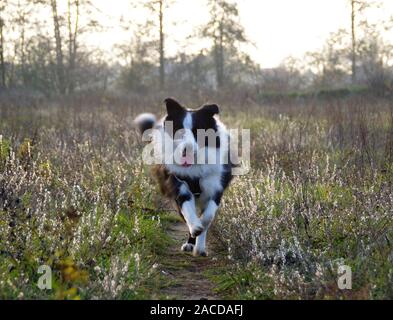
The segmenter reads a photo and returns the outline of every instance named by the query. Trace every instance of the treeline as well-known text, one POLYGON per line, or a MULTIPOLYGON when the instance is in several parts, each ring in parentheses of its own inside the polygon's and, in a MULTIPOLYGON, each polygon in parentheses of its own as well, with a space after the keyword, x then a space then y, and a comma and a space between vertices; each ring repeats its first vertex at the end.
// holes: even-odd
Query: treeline
POLYGON ((95 86, 105 88, 110 69, 108 65, 102 58, 102 53, 96 48, 88 48, 81 39, 85 35, 99 28, 99 22, 91 18, 95 9, 91 0, 3 0, 0 4, 0 55, 1 59, 0 63, 1 83, 2 87, 37 91, 46 94, 71 94, 76 90, 81 90, 95 86))
POLYGON ((0 88, 26 90, 47 95, 59 94, 67 95, 86 90, 118 90, 143 94, 160 90, 174 90, 198 92, 213 92, 218 90, 228 92, 247 92, 254 94, 278 92, 287 93, 346 88, 368 88, 379 94, 385 94, 393 91, 393 46, 382 37, 392 28, 392 19, 371 24, 366 20, 367 10, 378 7, 378 1, 348 0, 348 30, 339 30, 331 34, 323 49, 317 52, 310 52, 300 59, 289 57, 277 68, 266 69, 254 62, 246 52, 246 47, 253 45, 248 38, 239 18, 238 2, 231 0, 207 0, 209 16, 209 22, 195 29, 189 38, 206 43, 206 47, 198 52, 188 51, 186 42, 175 56, 167 56, 167 26, 172 23, 166 15, 177 0, 141 0, 130 1, 134 8, 145 10, 147 19, 143 24, 134 25, 132 21, 125 21, 125 29, 132 30, 131 42, 115 45, 116 62, 108 62, 108 54, 101 49, 87 45, 85 39, 92 33, 96 33, 103 29, 99 11, 91 0, 3 0, 0 4, 0 88))
POLYGON ((393 92, 393 45, 384 36, 393 31, 393 15, 385 20, 381 19, 375 23, 370 23, 367 17, 369 10, 383 10, 383 1, 371 0, 347 0, 348 8, 348 28, 332 32, 321 50, 307 53, 299 59, 287 57, 278 68, 267 70, 262 70, 262 89, 269 92, 289 92, 294 93, 311 91, 325 93, 331 91, 340 94, 351 89, 355 91, 368 90, 381 95, 393 92))

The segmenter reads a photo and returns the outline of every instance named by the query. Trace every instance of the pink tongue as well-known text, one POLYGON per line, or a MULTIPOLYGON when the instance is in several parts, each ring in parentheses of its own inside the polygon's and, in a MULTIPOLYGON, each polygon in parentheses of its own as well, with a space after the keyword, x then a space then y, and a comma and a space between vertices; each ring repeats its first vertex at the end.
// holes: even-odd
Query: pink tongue
POLYGON ((188 159, 184 158, 181 160, 181 166, 185 167, 189 167, 192 166, 192 161, 188 161, 188 159))

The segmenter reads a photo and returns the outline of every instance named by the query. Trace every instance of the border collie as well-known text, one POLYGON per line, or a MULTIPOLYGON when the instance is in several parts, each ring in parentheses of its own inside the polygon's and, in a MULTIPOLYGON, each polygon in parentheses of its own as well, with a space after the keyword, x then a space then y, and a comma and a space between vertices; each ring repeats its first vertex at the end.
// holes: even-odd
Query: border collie
POLYGON ((229 151, 229 134, 222 122, 218 120, 219 108, 216 104, 205 105, 196 110, 187 109, 170 97, 165 100, 167 114, 159 122, 154 115, 146 113, 140 115, 133 121, 146 141, 158 151, 159 161, 153 166, 153 173, 157 180, 163 195, 171 200, 188 227, 189 231, 188 241, 182 245, 181 251, 192 252, 196 256, 207 256, 206 247, 206 237, 208 229, 214 219, 224 192, 233 177, 229 151))

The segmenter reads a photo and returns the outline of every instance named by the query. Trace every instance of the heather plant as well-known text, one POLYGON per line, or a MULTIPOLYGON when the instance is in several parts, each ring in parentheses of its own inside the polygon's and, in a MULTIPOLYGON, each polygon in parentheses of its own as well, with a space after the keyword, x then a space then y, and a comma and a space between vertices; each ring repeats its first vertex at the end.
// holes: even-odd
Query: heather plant
MULTIPOLYGON (((235 178, 226 194, 209 239, 220 242, 219 267, 211 269, 211 275, 221 295, 231 298, 262 299, 337 299, 387 299, 393 297, 393 259, 392 136, 393 120, 390 102, 382 100, 359 100, 353 99, 295 101, 274 105, 244 105, 221 103, 223 120, 230 128, 251 129, 251 172, 235 178), (340 290, 337 285, 338 267, 347 264, 352 270, 352 290, 340 290)), ((167 258, 169 242, 166 226, 173 218, 159 196, 141 159, 142 146, 131 126, 131 119, 142 110, 160 113, 149 96, 144 100, 139 97, 124 98, 86 96, 46 101, 0 100, 0 298, 23 299, 132 299, 161 297, 160 289, 169 280, 163 280, 161 264, 167 258), (37 285, 40 275, 37 271, 42 264, 52 268, 52 290, 41 290, 37 285)), ((174 260, 184 262, 187 257, 182 255, 174 260)))
MULTIPOLYGON (((90 119, 89 115, 73 120, 71 112, 65 119, 68 127, 63 127, 61 122, 53 122, 53 116, 60 110, 40 110, 50 119, 40 119, 47 123, 37 131, 35 138, 24 137, 30 129, 22 127, 10 134, 7 127, 10 123, 2 121, 2 136, 0 143, 0 298, 20 298, 69 299, 90 298, 97 299, 142 298, 151 296, 148 283, 158 277, 154 266, 155 256, 166 242, 161 226, 162 220, 154 210, 152 192, 145 170, 140 159, 133 155, 139 147, 135 140, 128 136, 117 137, 113 131, 119 130, 115 121, 111 122, 111 113, 103 113, 100 120, 103 127, 94 126, 88 127, 82 122, 90 119), (39 275, 37 271, 40 265, 48 265, 53 270, 52 290, 40 290, 37 286, 39 275), (153 208, 151 212, 144 212, 144 207, 153 208), (83 134, 79 126, 88 129, 83 134), (114 137, 118 139, 115 144, 114 137)), ((31 122, 34 127, 40 121, 38 117, 31 122)), ((23 121, 18 117, 13 121, 23 121)))
POLYGON ((288 298, 292 299, 339 298, 373 299, 392 298, 393 290, 392 230, 393 224, 392 167, 384 158, 384 145, 389 144, 389 133, 380 129, 390 127, 382 114, 368 114, 366 119, 354 121, 341 129, 360 133, 346 141, 346 145, 336 143, 336 128, 344 124, 337 121, 334 127, 327 125, 327 118, 314 118, 312 122, 306 125, 304 118, 291 118, 279 116, 279 121, 254 120, 265 123, 254 132, 254 150, 258 156, 254 160, 254 171, 251 175, 238 177, 224 200, 215 231, 226 245, 228 257, 233 263, 232 271, 217 279, 222 290, 243 298, 288 298), (353 290, 340 290, 337 286, 339 265, 349 265, 353 273, 353 290), (380 137, 381 141, 374 145, 363 141, 374 139, 373 135, 380 137), (361 136, 362 131, 367 132, 367 136, 361 136))

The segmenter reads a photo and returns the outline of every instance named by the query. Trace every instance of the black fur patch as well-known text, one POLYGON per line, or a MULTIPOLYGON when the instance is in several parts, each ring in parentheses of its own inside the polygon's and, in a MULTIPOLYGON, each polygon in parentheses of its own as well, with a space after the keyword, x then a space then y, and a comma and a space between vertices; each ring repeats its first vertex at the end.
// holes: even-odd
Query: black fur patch
POLYGON ((169 98, 168 97, 165 101, 167 110, 167 115, 164 121, 167 122, 171 121, 173 124, 173 135, 175 135, 178 130, 184 129, 183 124, 184 119, 186 115, 186 109, 179 104, 178 102, 173 99, 169 98))
MULTIPOLYGON (((233 178, 232 171, 231 172, 232 166, 230 165, 226 165, 225 164, 223 173, 221 175, 221 184, 224 190, 226 189, 233 178)), ((213 201, 215 201, 216 205, 219 206, 221 199, 223 195, 223 191, 218 191, 213 197, 213 201)))
POLYGON ((178 178, 182 181, 186 183, 189 189, 195 196, 199 196, 202 191, 201 190, 199 182, 199 178, 194 178, 178 176, 178 178))
POLYGON ((153 120, 146 120, 141 123, 140 124, 138 129, 139 129, 140 134, 142 134, 147 130, 152 129, 155 123, 153 120))
MULTIPOLYGON (((214 115, 219 113, 218 106, 216 105, 206 105, 198 110, 194 111, 192 115, 193 121, 193 126, 192 130, 196 141, 197 141, 198 128, 207 131, 208 129, 213 130, 216 134, 217 130, 217 123, 214 115)), ((220 140, 218 136, 216 136, 215 147, 218 148, 220 147, 220 140)), ((207 137, 205 137, 204 146, 209 147, 209 141, 207 137)))
POLYGON ((229 183, 231 182, 233 178, 232 171, 232 165, 230 164, 226 164, 225 166, 224 164, 224 169, 221 175, 221 184, 224 190, 228 187, 229 183))
POLYGON ((189 232, 189 237, 187 242, 191 244, 195 245, 196 241, 196 238, 191 237, 191 235, 189 232))
MULTIPOLYGON (((217 123, 214 115, 219 113, 219 109, 217 105, 214 104, 210 105, 206 105, 197 110, 191 110, 187 109, 182 106, 175 100, 171 98, 167 98, 165 101, 167 110, 167 115, 164 122, 169 122, 170 120, 173 124, 173 135, 175 135, 177 131, 184 129, 184 120, 187 114, 187 112, 191 112, 192 122, 192 131, 195 139, 197 142, 198 133, 198 129, 206 131, 210 129, 217 133, 217 123)), ((218 136, 217 136, 214 143, 216 148, 220 148, 220 140, 218 136)), ((209 146, 209 141, 206 136, 204 143, 205 147, 209 146)))
POLYGON ((183 203, 187 201, 190 201, 192 198, 191 194, 188 192, 186 193, 180 193, 176 199, 176 201, 180 208, 181 206, 182 208, 183 203))

